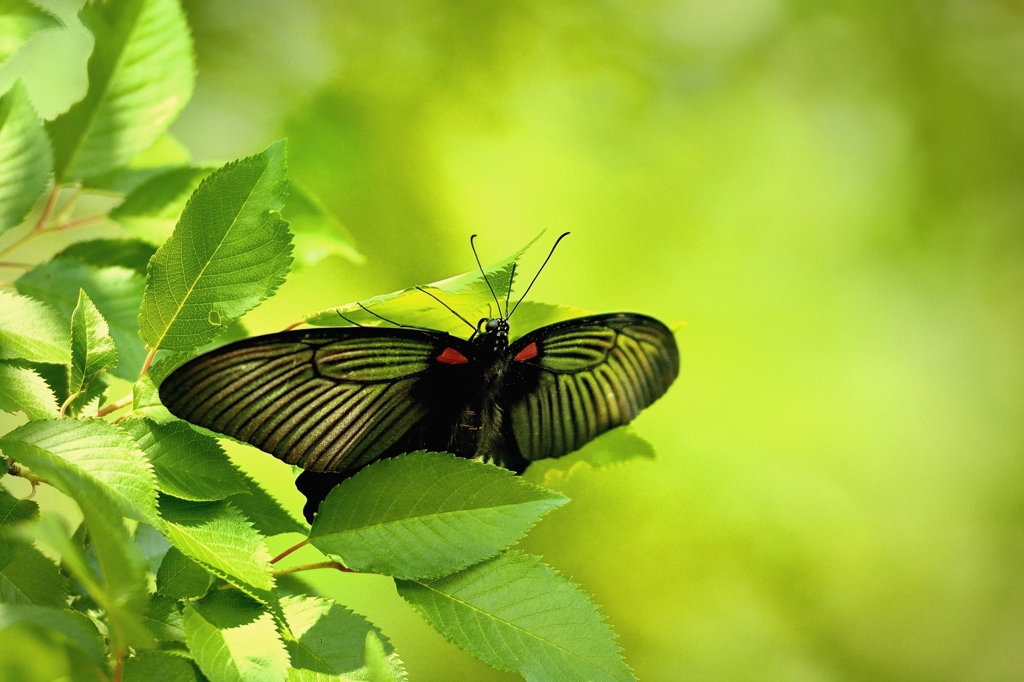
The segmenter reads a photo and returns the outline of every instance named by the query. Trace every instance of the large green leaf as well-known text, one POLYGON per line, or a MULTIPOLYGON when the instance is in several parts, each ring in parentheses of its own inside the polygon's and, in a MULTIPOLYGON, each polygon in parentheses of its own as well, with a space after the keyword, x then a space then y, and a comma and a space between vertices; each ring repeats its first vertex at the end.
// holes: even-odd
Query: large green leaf
POLYGON ((161 495, 160 509, 167 526, 166 534, 171 543, 187 556, 198 562, 209 571, 252 595, 264 600, 273 586, 269 552, 263 538, 237 509, 224 501, 208 502, 192 502, 161 495))
POLYGON ((419 452, 375 462, 333 489, 321 506, 310 533, 310 542, 323 552, 337 555, 352 569, 406 578, 425 578, 449 574, 497 554, 521 538, 545 513, 569 500, 560 494, 527 483, 506 469, 461 458, 449 454, 419 452))
POLYGON ((227 498, 228 502, 239 509, 253 524, 259 532, 266 536, 272 536, 291 532, 306 535, 309 531, 309 526, 303 521, 297 519, 285 509, 281 503, 255 481, 243 472, 239 472, 249 488, 248 492, 235 494, 227 498))
POLYGON ((18 366, 0 361, 0 410, 8 412, 22 411, 31 419, 46 419, 58 416, 58 406, 53 392, 43 378, 33 369, 18 366))
POLYGON ((203 678, 193 662, 178 654, 160 651, 144 651, 124 661, 123 682, 200 682, 203 678))
POLYGON ((21 293, 29 295, 56 307, 69 322, 78 301, 78 289, 84 290, 108 324, 110 334, 116 344, 119 360, 113 375, 130 380, 137 378, 146 355, 144 345, 138 334, 138 312, 145 284, 144 279, 134 270, 121 267, 95 267, 75 261, 55 259, 34 268, 20 277, 15 283, 21 293))
POLYGON ((0 549, 0 602, 12 604, 31 604, 41 606, 65 607, 69 587, 67 579, 61 574, 57 566, 33 547, 27 544, 6 543, 0 549))
POLYGON ((226 165, 204 180, 191 198, 172 236, 158 251, 151 262, 139 322, 142 336, 151 347, 172 350, 191 350, 212 340, 225 325, 253 308, 270 295, 282 282, 291 260, 290 234, 286 223, 280 216, 287 190, 285 142, 280 140, 261 153, 226 165))
POLYGON ((73 393, 79 393, 102 372, 117 366, 118 362, 117 348, 109 333, 109 328, 106 321, 83 289, 80 289, 77 304, 71 315, 71 339, 72 361, 70 370, 69 391, 73 393))
POLYGON ((634 681, 635 677, 622 659, 612 631, 587 594, 533 556, 516 551, 510 551, 456 574, 431 581, 396 581, 398 592, 436 629, 448 640, 495 668, 520 674, 528 681, 634 681))
POLYGON ((121 422, 120 426, 133 438, 153 465, 159 490, 175 497, 195 501, 215 501, 240 493, 247 493, 249 489, 242 476, 230 461, 216 439, 198 432, 185 422, 177 421, 161 424, 146 418, 136 418, 121 422))
POLYGON ((162 596, 180 599, 189 599, 203 597, 211 587, 212 575, 200 565, 186 556, 179 550, 173 547, 164 555, 156 577, 157 593, 162 596))
POLYGON ((8 543, 20 544, 20 540, 12 532, 12 528, 20 523, 38 518, 39 510, 38 505, 32 500, 19 499, 10 494, 5 488, 0 487, 0 552, 8 550, 8 543))
POLYGON ((143 240, 158 247, 164 243, 171 234, 189 199, 202 180, 209 176, 217 168, 210 166, 197 167, 185 166, 170 169, 155 175, 132 190, 121 204, 111 211, 109 217, 117 222, 143 240))
MULTIPOLYGON (((32 106, 23 83, 19 80, 0 100, 0 233, 19 224, 46 188, 52 165, 50 146, 42 122, 32 106)), ((0 32, 0 60, 2 60, 3 34, 0 32)), ((4 20, 0 16, 0 30, 4 20)))
POLYGON ((189 648, 202 672, 213 682, 282 682, 287 678, 289 657, 272 615, 261 605, 235 590, 216 590, 201 602, 187 603, 184 610, 184 629, 189 648))
POLYGON ((143 613, 143 623, 155 638, 162 641, 179 642, 185 642, 180 601, 176 598, 153 595, 149 604, 143 613))
POLYGON ((191 96, 194 78, 191 37, 178 0, 95 0, 82 10, 81 19, 94 35, 95 46, 88 64, 89 87, 86 97, 47 126, 54 146, 54 168, 59 182, 75 181, 108 172, 124 164, 151 145, 168 127, 191 96))
POLYGON ((135 156, 126 164, 107 173, 90 177, 83 182, 83 187, 101 193, 107 192, 122 196, 126 195, 151 177, 171 169, 188 165, 191 160, 191 155, 181 142, 168 133, 164 133, 149 147, 135 156))
POLYGON ((524 477, 548 487, 556 487, 576 472, 619 464, 638 459, 653 460, 656 456, 653 446, 635 431, 631 425, 615 428, 599 436, 585 445, 580 449, 564 457, 539 460, 531 464, 524 477))
POLYGON ((136 239, 96 239, 71 244, 53 257, 54 260, 71 260, 100 268, 114 266, 118 266, 134 270, 145 277, 149 260, 156 251, 156 247, 144 241, 136 239))
MULTIPOLYGON (((499 313, 494 297, 478 268, 444 280, 406 289, 310 314, 304 319, 307 324, 319 326, 348 326, 350 322, 364 326, 390 326, 372 313, 403 324, 416 325, 466 335, 472 334, 472 329, 443 305, 449 306, 474 325, 483 317, 496 317, 499 313)), ((503 308, 510 288, 520 272, 513 272, 513 266, 527 249, 538 240, 539 236, 512 255, 496 263, 484 267, 488 280, 503 308)))
MULTIPOLYGON (((296 596, 284 598, 281 602, 288 628, 295 638, 286 642, 290 657, 292 670, 288 673, 290 682, 321 680, 337 680, 344 676, 365 679, 365 650, 367 634, 371 632, 379 635, 379 630, 362 617, 330 600, 312 597, 296 596)), ((382 644, 386 655, 394 651, 390 644, 382 644)))
POLYGON ((64 420, 31 421, 0 438, 0 447, 6 455, 24 464, 82 505, 90 505, 89 497, 93 494, 112 501, 123 515, 159 527, 161 523, 156 511, 156 490, 152 467, 134 441, 113 424, 100 419, 64 420))
POLYGON ((44 627, 60 633, 78 646, 95 666, 103 666, 105 646, 102 638, 93 623, 87 617, 66 609, 21 605, 0 604, 0 631, 19 624, 31 624, 44 627))
POLYGON ((62 26, 60 21, 50 13, 28 0, 0 0, 0 64, 2 64, 12 55, 35 33, 41 30, 62 26))
POLYGON ((395 652, 388 653, 383 643, 373 630, 367 632, 364 650, 366 669, 366 681, 371 682, 405 682, 408 677, 401 660, 395 652))
POLYGON ((70 339, 68 321, 49 306, 31 298, 0 291, 0 359, 23 359, 39 363, 70 364, 70 339))
POLYGON ((318 198, 307 189, 291 182, 288 204, 282 214, 287 221, 294 236, 295 254, 295 266, 313 266, 329 256, 337 255, 357 264, 365 263, 365 257, 356 250, 353 237, 340 221, 328 210, 318 198))

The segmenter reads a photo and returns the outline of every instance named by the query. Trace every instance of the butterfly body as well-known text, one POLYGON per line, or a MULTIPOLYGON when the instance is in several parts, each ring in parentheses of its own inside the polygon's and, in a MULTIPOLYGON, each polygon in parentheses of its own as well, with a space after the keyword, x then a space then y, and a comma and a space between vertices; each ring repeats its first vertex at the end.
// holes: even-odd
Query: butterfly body
POLYGON ((678 353, 672 333, 654 318, 628 313, 614 313, 567 320, 532 331, 510 345, 508 319, 484 320, 469 340, 438 331, 407 328, 344 327, 289 331, 236 341, 187 362, 167 377, 160 387, 161 400, 175 416, 251 444, 305 470, 296 483, 309 500, 305 512, 309 519, 332 486, 377 459, 419 449, 444 451, 497 464, 521 473, 531 461, 568 454, 607 430, 625 424, 665 392, 678 373, 678 353))

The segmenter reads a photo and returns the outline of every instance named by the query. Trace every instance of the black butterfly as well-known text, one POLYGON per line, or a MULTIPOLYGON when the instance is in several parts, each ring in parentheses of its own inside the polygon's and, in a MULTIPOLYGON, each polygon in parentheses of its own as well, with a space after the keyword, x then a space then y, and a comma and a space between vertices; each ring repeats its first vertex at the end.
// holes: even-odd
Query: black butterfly
POLYGON ((507 297, 504 316, 480 321, 468 341, 443 332, 419 328, 338 327, 288 331, 249 338, 222 346, 182 365, 161 382, 160 398, 169 411, 182 419, 251 444, 288 463, 307 469, 295 482, 308 499, 304 512, 309 521, 330 489, 374 460, 419 449, 448 451, 467 458, 479 458, 522 473, 531 461, 567 455, 607 430, 628 423, 665 392, 679 372, 678 349, 671 331, 654 318, 630 313, 592 315, 552 324, 530 332, 509 346, 509 313, 507 297))

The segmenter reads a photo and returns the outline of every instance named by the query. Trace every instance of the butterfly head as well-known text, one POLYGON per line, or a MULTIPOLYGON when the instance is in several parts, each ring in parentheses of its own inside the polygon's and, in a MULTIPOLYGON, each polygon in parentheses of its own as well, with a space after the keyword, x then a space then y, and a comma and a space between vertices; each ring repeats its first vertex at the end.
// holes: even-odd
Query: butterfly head
POLYGON ((477 328, 477 338, 480 339, 480 343, 492 348, 495 351, 501 351, 507 348, 510 326, 507 319, 498 317, 500 318, 484 318, 479 321, 477 328))

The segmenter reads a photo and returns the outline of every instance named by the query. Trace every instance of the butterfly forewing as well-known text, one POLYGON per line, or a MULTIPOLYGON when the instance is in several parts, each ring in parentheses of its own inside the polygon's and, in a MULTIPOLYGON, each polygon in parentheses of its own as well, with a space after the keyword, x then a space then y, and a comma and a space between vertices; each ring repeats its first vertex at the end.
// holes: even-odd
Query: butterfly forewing
POLYGON ((568 454, 607 430, 627 423, 664 393, 678 374, 679 366, 678 350, 670 330, 653 318, 632 314, 611 314, 575 319, 542 328, 524 336, 510 348, 511 361, 508 394, 512 434, 524 458, 531 461, 568 454))
POLYGON ((377 458, 429 415, 448 415, 458 408, 453 389, 461 382, 460 368, 436 360, 446 349, 464 342, 444 334, 413 330, 378 330, 367 327, 286 332, 243 340, 205 354, 176 369, 161 385, 160 398, 173 414, 192 423, 249 443, 285 461, 313 471, 353 471, 377 458))

